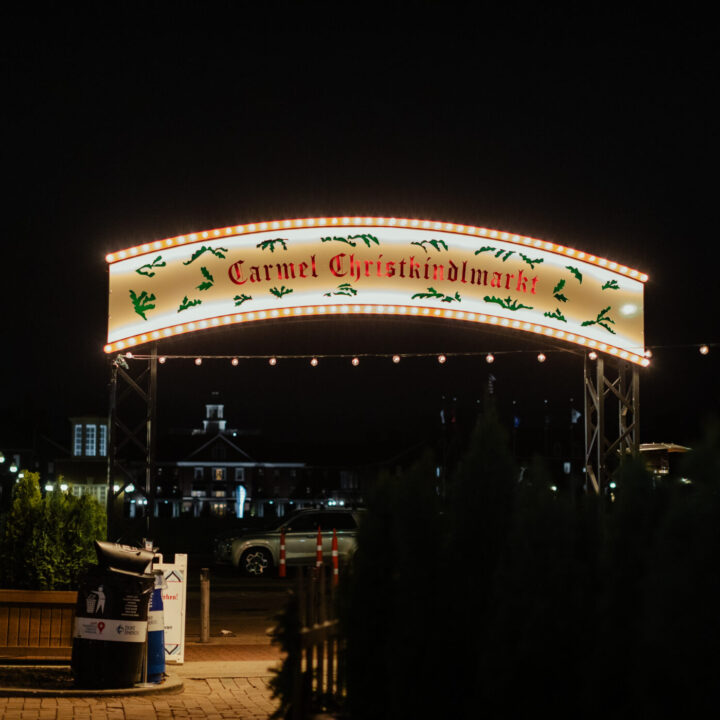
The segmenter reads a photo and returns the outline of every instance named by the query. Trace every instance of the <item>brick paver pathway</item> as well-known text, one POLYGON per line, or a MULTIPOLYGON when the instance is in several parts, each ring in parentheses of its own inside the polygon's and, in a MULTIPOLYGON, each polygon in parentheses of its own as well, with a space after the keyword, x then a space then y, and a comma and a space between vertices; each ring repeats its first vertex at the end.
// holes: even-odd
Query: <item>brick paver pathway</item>
POLYGON ((171 720, 177 718, 192 720, 266 720, 278 706, 268 686, 269 677, 257 678, 228 678, 184 679, 184 691, 176 694, 166 694, 108 697, 63 697, 43 698, 21 697, 0 697, 0 719, 7 720, 171 720))

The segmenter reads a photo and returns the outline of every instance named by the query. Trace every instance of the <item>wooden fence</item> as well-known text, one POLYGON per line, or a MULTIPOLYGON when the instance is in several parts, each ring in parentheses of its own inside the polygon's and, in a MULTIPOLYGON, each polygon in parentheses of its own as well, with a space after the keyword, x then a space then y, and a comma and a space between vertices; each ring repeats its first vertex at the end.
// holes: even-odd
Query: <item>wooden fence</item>
POLYGON ((75 611, 77 591, 46 591, 0 590, 0 660, 70 660, 71 656, 75 611))
POLYGON ((339 621, 336 616, 335 585, 327 579, 327 567, 315 568, 298 568, 297 588, 301 657, 291 662, 293 669, 293 697, 291 705, 291 720, 302 720, 310 716, 314 710, 342 707, 346 693, 344 663, 344 643, 339 630, 339 621))

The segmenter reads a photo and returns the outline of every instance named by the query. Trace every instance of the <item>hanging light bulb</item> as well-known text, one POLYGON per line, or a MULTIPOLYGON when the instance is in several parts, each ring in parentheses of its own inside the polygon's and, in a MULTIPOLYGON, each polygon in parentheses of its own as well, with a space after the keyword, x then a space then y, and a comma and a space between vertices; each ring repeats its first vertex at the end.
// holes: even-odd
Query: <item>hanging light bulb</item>
POLYGON ((353 357, 351 362, 353 366, 358 366, 360 361, 358 357, 353 357))
POLYGON ((709 353, 709 349, 708 345, 702 345, 701 347, 700 345, 699 351, 702 355, 706 355, 709 353))
POLYGON ((495 359, 493 354, 492 353, 488 353, 485 359, 488 364, 489 364, 493 363, 495 359))
POLYGON ((444 354, 440 354, 437 359, 440 364, 444 364, 445 363, 447 359, 445 355, 444 354))
POLYGON ((541 353, 539 353, 537 357, 538 362, 542 363, 545 362, 546 358, 545 354, 541 353))
POLYGON ((310 362, 310 363, 312 367, 316 367, 318 365, 318 361, 317 357, 313 357, 310 362))
POLYGON ((128 358, 133 358, 133 353, 128 351, 128 352, 125 353, 125 357, 128 358))
POLYGON ((161 356, 158 358, 158 362, 161 364, 165 364, 166 360, 166 358, 165 356, 161 356))
POLYGON ((198 366, 202 365, 202 358, 199 357, 195 359, 195 365, 198 366))
POLYGON ((588 353, 588 355, 589 359, 594 360, 596 360, 598 356, 596 352, 593 350, 588 353))
POLYGON ((646 349, 643 354, 645 358, 652 358, 653 354, 651 349, 646 349))
POLYGON ((399 355, 395 354, 392 358, 393 363, 397 364, 400 362, 401 358, 399 355))
POLYGON ((237 357, 233 357, 235 358, 232 358, 231 363, 233 366, 237 366, 239 363, 239 361, 237 357))
POLYGON ((275 366, 277 363, 277 359, 274 357, 270 357, 268 362, 271 366, 275 366))

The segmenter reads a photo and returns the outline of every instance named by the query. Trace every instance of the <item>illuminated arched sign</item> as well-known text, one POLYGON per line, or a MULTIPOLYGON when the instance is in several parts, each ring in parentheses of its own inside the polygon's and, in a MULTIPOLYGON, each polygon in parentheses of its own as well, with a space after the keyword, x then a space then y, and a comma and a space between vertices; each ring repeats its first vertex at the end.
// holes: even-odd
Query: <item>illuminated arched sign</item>
POLYGON ((441 222, 387 218, 319 218, 267 222, 217 229, 148 243, 109 255, 110 297, 107 353, 124 350, 146 342, 213 327, 270 319, 337 314, 374 314, 439 318, 482 323, 544 335, 611 354, 644 365, 643 306, 644 273, 589 253, 532 238, 486 229, 441 222))

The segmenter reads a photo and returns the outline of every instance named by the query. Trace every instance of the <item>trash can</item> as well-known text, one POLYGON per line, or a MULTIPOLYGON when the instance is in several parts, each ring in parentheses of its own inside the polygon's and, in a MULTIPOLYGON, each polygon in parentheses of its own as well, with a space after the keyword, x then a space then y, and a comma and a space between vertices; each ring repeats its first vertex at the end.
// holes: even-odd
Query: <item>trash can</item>
POLYGON ((81 578, 79 584, 71 663, 75 683, 78 687, 104 689, 131 687, 141 679, 148 623, 148 609, 155 582, 155 576, 149 571, 154 553, 109 543, 95 543, 99 564, 90 567, 81 578))

